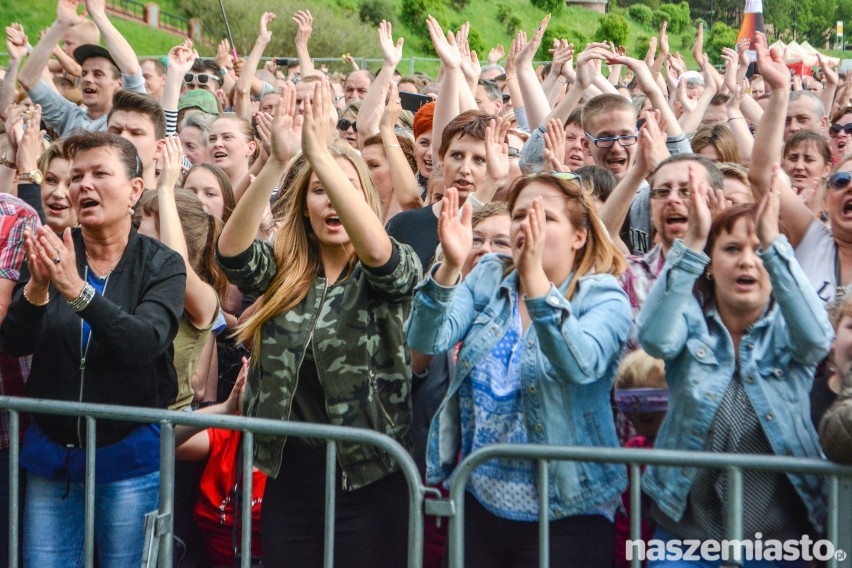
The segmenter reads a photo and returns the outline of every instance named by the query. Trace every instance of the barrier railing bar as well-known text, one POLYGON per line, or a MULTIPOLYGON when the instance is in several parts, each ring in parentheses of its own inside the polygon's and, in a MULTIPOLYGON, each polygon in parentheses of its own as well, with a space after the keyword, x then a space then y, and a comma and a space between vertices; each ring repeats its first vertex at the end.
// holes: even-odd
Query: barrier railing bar
MULTIPOLYGON (((728 467, 727 472, 726 519, 726 535, 729 541, 734 541, 739 544, 743 537, 743 485, 742 470, 737 467, 728 467)), ((728 545, 735 547, 732 556, 739 566, 743 560, 741 544, 728 545)))
MULTIPOLYGON (((464 459, 458 466, 450 488, 450 500, 458 510, 450 519, 448 546, 449 568, 461 568, 464 564, 463 536, 464 532, 464 498, 465 488, 473 472, 480 464, 496 458, 612 463, 629 464, 633 481, 638 478, 638 464, 646 464, 679 467, 686 465, 692 467, 722 469, 728 472, 728 489, 726 513, 726 537, 741 542, 743 498, 742 470, 811 474, 852 479, 852 467, 812 459, 781 456, 758 456, 743 454, 705 453, 671 450, 651 450, 631 448, 607 448, 604 454, 599 447, 556 447, 532 444, 496 444, 478 450, 464 459)), ((631 534, 633 539, 637 540, 639 517, 639 494, 633 487, 639 487, 637 482, 631 486, 631 534)))
POLYGON ((20 528, 18 522, 20 487, 19 467, 20 459, 20 416, 19 412, 12 410, 9 415, 9 492, 10 490, 8 518, 9 523, 8 546, 8 567, 13 568, 18 568, 20 528))
POLYGON ((160 496, 159 515, 155 537, 159 542, 159 561, 157 566, 165 566, 165 568, 171 568, 173 561, 173 540, 172 536, 174 524, 174 489, 175 467, 175 435, 173 423, 163 419, 160 423, 160 460, 161 464, 160 471, 160 496), (165 522, 167 530, 160 532, 160 522, 165 522))
POLYGON ((85 460, 86 464, 85 479, 85 491, 84 544, 84 565, 88 568, 94 568, 94 538, 95 516, 95 500, 96 480, 95 476, 96 458, 96 418, 86 416, 86 449, 85 460))
POLYGON ((241 517, 242 521, 241 532, 241 568, 250 568, 252 559, 251 540, 253 496, 253 456, 254 452, 253 448, 254 442, 252 432, 248 431, 242 433, 242 445, 243 449, 242 460, 243 480, 241 510, 241 517))
POLYGON ((409 492, 409 533, 408 568, 422 568, 423 528, 422 505, 423 495, 419 470, 407 450, 393 439, 372 430, 266 419, 232 416, 188 413, 158 409, 86 403, 71 403, 60 401, 0 396, 0 409, 21 412, 77 416, 84 415, 89 419, 110 419, 152 424, 166 422, 172 425, 178 424, 206 428, 210 427, 283 437, 298 437, 339 442, 367 443, 384 451, 397 463, 407 480, 409 492))
POLYGON ((325 545, 324 568, 334 568, 334 554, 335 516, 336 466, 336 444, 329 442, 326 445, 326 467, 325 490, 325 545))
MULTIPOLYGON (((630 494, 630 538, 633 542, 637 542, 642 538, 641 529, 641 466, 637 464, 629 464, 630 494)), ((638 555, 634 555, 631 561, 631 568, 641 568, 641 561, 638 555)))
MULTIPOLYGON (((836 476, 830 476, 829 481, 828 510, 826 534, 828 540, 833 543, 839 544, 838 533, 838 521, 839 493, 839 478, 836 476)), ((835 555, 828 560, 827 568, 837 568, 837 556, 835 555)))
POLYGON ((546 460, 538 460, 537 467, 539 494, 539 532, 540 568, 549 568, 550 564, 549 551, 549 496, 548 465, 546 460))

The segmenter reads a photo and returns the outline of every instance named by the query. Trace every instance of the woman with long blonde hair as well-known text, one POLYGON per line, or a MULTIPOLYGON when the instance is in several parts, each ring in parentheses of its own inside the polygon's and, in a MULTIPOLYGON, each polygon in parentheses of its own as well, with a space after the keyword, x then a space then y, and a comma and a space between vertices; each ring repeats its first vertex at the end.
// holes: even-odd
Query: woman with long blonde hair
MULTIPOLYGON (((432 423, 427 446, 427 483, 437 483, 452 476, 459 450, 462 458, 490 444, 511 443, 619 447, 609 395, 632 318, 629 303, 616 278, 625 268, 625 260, 611 242, 577 175, 569 173, 546 173, 520 178, 513 187, 509 201, 512 258, 487 254, 460 285, 461 270, 472 244, 470 204, 458 218, 458 196, 454 187, 447 190, 438 227, 444 258, 418 289, 408 335, 411 349, 433 355, 461 343, 456 370, 443 403, 432 423)), ((473 566, 538 566, 538 484, 532 461, 497 459, 477 467, 467 487, 465 540, 466 562, 473 566)), ((595 568, 613 563, 614 515, 627 482, 623 465, 558 462, 549 464, 550 555, 554 564, 595 568)))
MULTIPOLYGON (((332 103, 328 81, 317 81, 313 100, 304 99, 304 126, 295 109, 295 88, 286 86, 274 118, 272 155, 236 207, 219 240, 216 257, 230 279, 246 294, 263 296, 254 313, 239 327, 240 340, 250 340, 253 348, 243 414, 258 417, 369 428, 407 444, 411 417, 410 386, 410 356, 405 344, 404 325, 421 268, 413 249, 390 240, 384 229, 378 197, 363 163, 355 150, 339 142, 329 145, 332 126, 327 119, 332 103), (253 240, 267 203, 290 158, 298 152, 300 138, 306 161, 295 175, 285 198, 283 224, 272 244, 253 240)), ((362 566, 398 566, 406 562, 407 482, 392 459, 375 447, 354 443, 339 443, 334 557, 362 566)), ((323 558, 325 447, 310 440, 256 436, 255 465, 270 476, 265 490, 262 523, 264 562, 270 565, 317 566, 323 558)))

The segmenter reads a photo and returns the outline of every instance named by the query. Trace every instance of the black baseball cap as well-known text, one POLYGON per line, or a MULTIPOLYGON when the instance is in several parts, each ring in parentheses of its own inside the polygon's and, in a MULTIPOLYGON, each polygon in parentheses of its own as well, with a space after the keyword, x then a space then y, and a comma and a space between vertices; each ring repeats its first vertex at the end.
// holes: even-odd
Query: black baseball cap
POLYGON ((107 49, 101 46, 93 44, 84 44, 75 49, 73 53, 73 57, 77 63, 82 65, 85 60, 91 57, 102 57, 108 59, 114 66, 118 67, 107 49))

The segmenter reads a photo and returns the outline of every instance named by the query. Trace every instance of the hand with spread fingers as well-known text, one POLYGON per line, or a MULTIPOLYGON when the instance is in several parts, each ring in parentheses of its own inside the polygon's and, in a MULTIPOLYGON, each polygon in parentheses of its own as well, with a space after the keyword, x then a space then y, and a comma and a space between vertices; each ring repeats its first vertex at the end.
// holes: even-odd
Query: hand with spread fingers
POLYGON ((455 188, 450 187, 443 198, 441 206, 441 213, 438 224, 438 232, 441 244, 444 260, 436 271, 434 277, 437 282, 445 286, 451 286, 456 284, 461 274, 461 269, 467 258, 472 246, 472 207, 469 202, 464 204, 461 216, 459 216, 459 202, 458 193, 455 188))

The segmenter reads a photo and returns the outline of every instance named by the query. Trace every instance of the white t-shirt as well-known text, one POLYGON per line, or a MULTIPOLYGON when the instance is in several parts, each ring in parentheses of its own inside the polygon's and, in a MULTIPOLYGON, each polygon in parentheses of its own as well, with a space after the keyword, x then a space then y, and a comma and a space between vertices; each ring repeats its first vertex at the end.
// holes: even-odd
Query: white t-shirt
POLYGON ((836 273, 837 269, 836 265, 837 247, 829 228, 818 219, 814 219, 795 251, 795 255, 801 267, 822 300, 827 303, 834 298, 837 284, 836 273))

